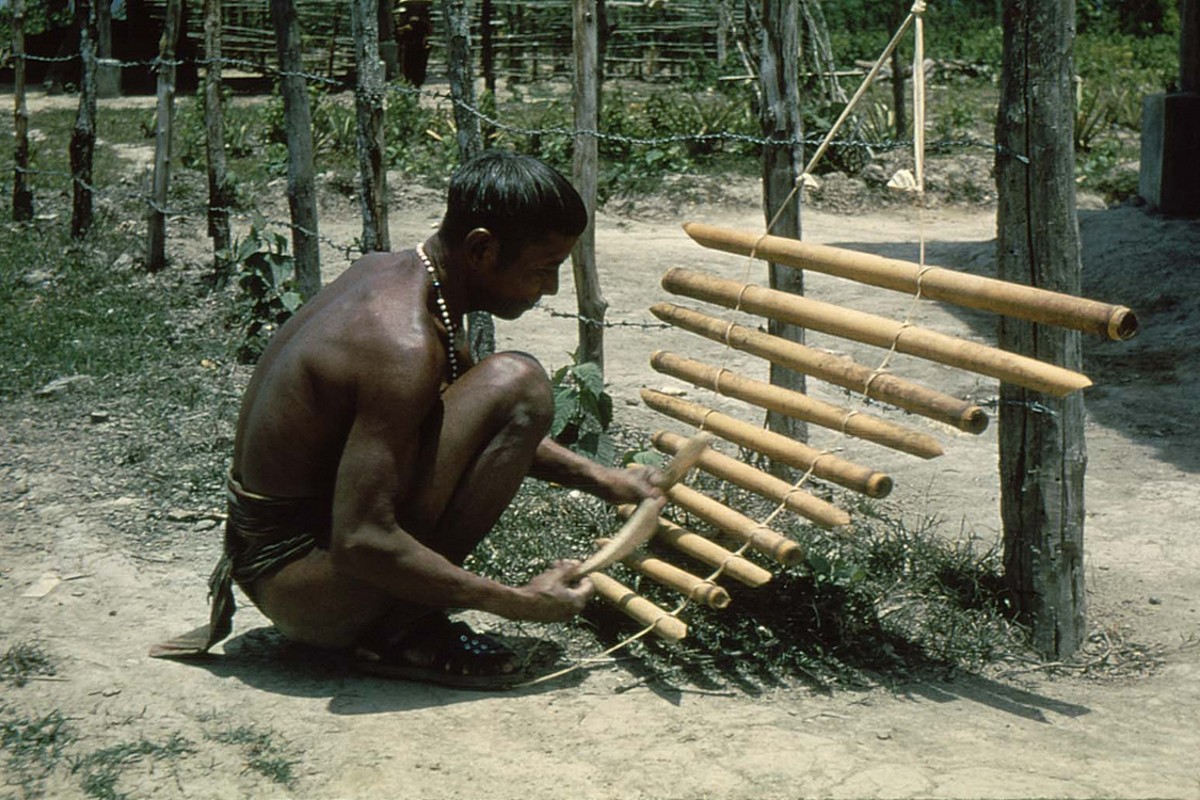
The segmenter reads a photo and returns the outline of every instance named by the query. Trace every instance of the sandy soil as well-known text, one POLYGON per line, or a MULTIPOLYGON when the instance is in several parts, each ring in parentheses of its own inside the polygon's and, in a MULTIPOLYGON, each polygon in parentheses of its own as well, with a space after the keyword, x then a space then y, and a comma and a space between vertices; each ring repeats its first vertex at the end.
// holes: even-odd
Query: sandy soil
MULTIPOLYGON (((6 700, 42 714, 60 708, 93 749, 179 733, 192 743, 192 753, 158 761, 148 755, 124 765, 116 788, 132 797, 474 798, 1093 797, 1200 797, 1200 645, 1200 545, 1194 533, 1200 513, 1200 423, 1196 415, 1200 271, 1200 226, 1127 208, 1083 210, 1088 294, 1137 308, 1144 330, 1133 343, 1089 345, 1087 367, 1098 385, 1088 391, 1088 591, 1093 625, 1148 654, 1141 674, 1048 678, 1038 669, 1004 680, 979 676, 824 696, 797 685, 758 694, 648 688, 617 663, 588 670, 565 683, 491 696, 359 677, 336 659, 313 659, 279 641, 255 611, 243 609, 222 654, 198 666, 150 660, 149 644, 192 627, 203 619, 203 583, 217 550, 216 524, 203 513, 166 524, 175 535, 160 553, 133 552, 115 545, 114 520, 145 507, 144 497, 109 495, 83 457, 87 435, 61 436, 36 417, 6 415, 0 466, 0 642, 37 641, 60 663, 56 677, 5 689, 6 700), (292 787, 275 784, 252 766, 253 747, 212 737, 231 728, 265 732, 273 755, 295 763, 292 787), (46 593, 37 581, 51 571, 64 580, 46 593)), ((686 239, 679 224, 691 218, 755 230, 762 226, 751 187, 739 202, 634 208, 598 221, 598 246, 610 321, 653 322, 645 308, 664 296, 656 281, 667 267, 680 265, 762 280, 745 260, 704 251, 686 239)), ((935 513, 989 540, 998 536, 995 430, 974 438, 913 417, 903 418, 940 438, 948 454, 932 463, 814 431, 814 442, 891 472, 898 486, 889 501, 905 513, 935 513)), ((941 208, 919 217, 909 209, 837 216, 808 212, 806 237, 909 258, 920 226, 931 240, 929 261, 982 272, 989 266, 995 219, 989 209, 941 208)), ((647 354, 664 346, 761 375, 762 366, 674 331, 624 326, 606 332, 609 377, 623 423, 649 428, 662 423, 636 401, 639 386, 685 388, 648 370, 647 354)), ((575 323, 537 310, 499 330, 501 346, 528 349, 555 367, 575 341, 575 323)), ((430 231, 441 208, 436 193, 412 189, 395 193, 392 236, 396 247, 410 246, 430 231)), ((813 275, 808 290, 816 297, 902 319, 910 299, 813 275)), ((949 392, 987 402, 998 395, 994 381, 902 358, 894 370, 949 392)), ((992 340, 992 319, 924 303, 913 316, 922 325, 984 342, 992 340)), ((321 231, 336 242, 358 234, 354 204, 325 208, 321 231)), ((81 797, 80 776, 60 769, 46 786, 47 797, 81 797)), ((870 360, 880 355, 814 336, 813 343, 870 360)), ((569 280, 546 307, 569 313, 574 293, 569 280)), ((815 385, 814 395, 841 398, 815 385)))

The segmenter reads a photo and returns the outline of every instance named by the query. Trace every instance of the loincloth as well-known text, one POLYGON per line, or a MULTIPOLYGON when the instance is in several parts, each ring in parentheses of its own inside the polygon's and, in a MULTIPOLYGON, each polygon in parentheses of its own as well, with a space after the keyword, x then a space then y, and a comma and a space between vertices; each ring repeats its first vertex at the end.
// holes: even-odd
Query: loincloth
POLYGON ((331 529, 331 502, 326 498, 275 498, 248 492, 230 475, 227 480, 227 518, 225 527, 223 552, 209 580, 210 617, 208 625, 156 648, 152 653, 168 657, 183 657, 201 655, 230 634, 236 606, 232 590, 235 581, 254 601, 253 586, 257 580, 307 555, 316 548, 328 549, 331 529))

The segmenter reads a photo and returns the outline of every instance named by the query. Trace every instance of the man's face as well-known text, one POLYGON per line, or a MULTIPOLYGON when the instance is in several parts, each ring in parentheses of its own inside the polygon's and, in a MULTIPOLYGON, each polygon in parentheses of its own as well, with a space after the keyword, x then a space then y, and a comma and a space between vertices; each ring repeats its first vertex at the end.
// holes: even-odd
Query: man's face
POLYGON ((535 305, 543 296, 556 294, 558 290, 559 273, 562 263, 568 258, 577 238, 550 233, 540 239, 525 245, 514 260, 488 271, 483 309, 502 319, 511 320, 519 317, 535 305))

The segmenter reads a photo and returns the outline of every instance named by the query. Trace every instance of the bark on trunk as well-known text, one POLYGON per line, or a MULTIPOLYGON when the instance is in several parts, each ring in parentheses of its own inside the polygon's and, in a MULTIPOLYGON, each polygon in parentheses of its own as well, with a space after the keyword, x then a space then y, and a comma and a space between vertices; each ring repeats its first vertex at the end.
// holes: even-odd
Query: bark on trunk
POLYGON ((73 207, 71 225, 71 235, 75 238, 83 238, 93 223, 93 160, 96 137, 96 118, 95 50, 96 24, 95 9, 91 0, 81 0, 78 12, 81 26, 80 51, 82 70, 79 106, 70 144, 70 161, 73 183, 73 207))
MULTIPOLYGON (((579 315, 579 345, 576 355, 577 362, 592 362, 604 367, 603 336, 607 303, 602 294, 596 263, 594 223, 597 198, 597 171, 598 149, 595 135, 578 134, 574 144, 573 181, 588 210, 588 224, 572 253, 579 315)), ((575 128, 580 131, 595 131, 598 126, 598 17, 596 0, 575 0, 573 17, 575 69, 574 120, 575 128)))
MULTIPOLYGON (((762 97, 760 121, 764 138, 780 142, 763 148, 763 189, 764 209, 769 234, 801 239, 801 216, 800 197, 793 190, 803 168, 802 129, 798 83, 798 55, 799 51, 798 0, 763 0, 759 74, 762 97)), ((799 295, 804 294, 803 272, 773 263, 768 263, 769 285, 773 288, 799 295)), ((800 441, 807 441, 807 428, 804 422, 772 411, 767 414, 768 429, 800 441)), ((805 391, 804 375, 773 364, 770 370, 770 383, 801 393, 805 391)), ((771 334, 798 343, 804 343, 804 328, 772 320, 767 328, 771 334)))
POLYGON ((301 56, 301 36, 293 0, 270 0, 270 11, 275 34, 281 73, 281 91, 283 96, 289 158, 287 192, 291 216, 297 287, 305 300, 314 296, 321 289, 318 222, 314 176, 314 161, 311 130, 311 116, 301 56))
POLYGON ((29 143, 28 130, 29 116, 26 89, 26 65, 24 37, 25 0, 13 0, 13 19, 14 109, 14 165, 12 209, 13 221, 27 221, 33 219, 33 197, 27 181, 27 172, 29 165, 29 143))
MULTIPOLYGON (((1013 0, 1006 6, 1000 112, 997 119, 998 276, 1002 279, 1073 294, 1080 292, 1081 266, 1074 188, 1072 56, 1075 12, 1073 0, 1013 0)), ((1087 637, 1083 561, 1085 445, 1083 396, 1079 392, 1060 398, 1002 383, 999 409, 1001 495, 1006 581, 1020 616, 1032 626, 1035 647, 1046 657, 1063 658, 1074 652, 1087 637)), ((1000 347, 1073 370, 1081 368, 1080 334, 1002 317, 999 332, 1000 347)))
POLYGON ((222 90, 222 11, 221 0, 204 0, 204 28, 206 64, 204 87, 207 174, 209 195, 208 232, 213 241, 214 269, 219 279, 226 277, 229 265, 229 252, 233 246, 228 213, 233 201, 233 188, 228 178, 224 142, 224 123, 222 90))
POLYGON ((356 87, 357 149, 360 174, 359 201, 363 219, 362 246, 364 252, 390 250, 390 237, 388 227, 386 169, 384 163, 384 132, 383 103, 384 66, 379 54, 378 0, 351 0, 351 13, 355 45, 357 81, 356 87))
POLYGON ((182 15, 182 0, 168 0, 163 34, 161 38, 157 68, 157 98, 155 152, 151 194, 152 206, 148 216, 148 241, 146 266, 151 271, 161 270, 166 264, 166 215, 172 158, 173 125, 176 75, 175 54, 182 15))

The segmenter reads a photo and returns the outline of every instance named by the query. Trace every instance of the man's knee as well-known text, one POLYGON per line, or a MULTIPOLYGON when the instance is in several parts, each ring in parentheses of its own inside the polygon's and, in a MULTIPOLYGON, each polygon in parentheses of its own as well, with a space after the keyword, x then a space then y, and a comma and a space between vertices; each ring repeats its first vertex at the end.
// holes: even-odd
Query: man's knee
POLYGON ((554 416, 554 404, 553 393, 548 375, 538 360, 527 353, 512 351, 493 354, 482 361, 479 366, 486 368, 504 407, 509 411, 513 420, 519 424, 547 430, 554 416))

